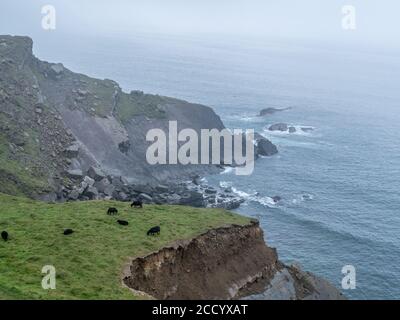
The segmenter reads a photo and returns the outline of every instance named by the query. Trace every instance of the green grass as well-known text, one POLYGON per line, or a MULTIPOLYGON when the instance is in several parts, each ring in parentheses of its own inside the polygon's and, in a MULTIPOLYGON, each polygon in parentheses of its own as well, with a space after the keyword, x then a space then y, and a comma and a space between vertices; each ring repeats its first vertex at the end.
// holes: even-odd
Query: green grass
POLYGON ((247 224, 250 219, 219 209, 198 209, 180 206, 147 206, 143 209, 131 209, 128 203, 105 201, 73 202, 62 204, 47 204, 42 202, 0 194, 0 231, 7 230, 11 239, 7 242, 0 240, 0 299, 136 299, 132 292, 121 284, 121 273, 130 257, 142 256, 180 239, 186 239, 201 234, 209 229, 228 224, 247 224), (57 290, 44 290, 41 286, 42 277, 41 270, 44 265, 54 265, 57 273, 57 290), (146 236, 146 230, 155 225, 161 225, 161 236, 150 237, 146 236), (118 207, 119 215, 112 217, 105 213, 110 206, 118 207), (129 226, 124 227, 117 224, 116 219, 123 219, 129 221, 129 226), (63 236, 64 228, 72 228, 76 232, 69 236, 63 236))
POLYGON ((97 116, 104 117, 110 115, 112 111, 113 101, 113 96, 115 92, 114 82, 110 80, 99 80, 91 78, 86 76, 80 75, 81 78, 87 83, 86 88, 90 93, 84 100, 83 104, 87 109, 94 108, 97 116), (93 99, 94 95, 97 96, 97 99, 93 99))
POLYGON ((165 112, 158 107, 165 102, 165 98, 157 95, 144 94, 139 92, 134 92, 128 95, 122 92, 116 111, 117 111, 117 115, 121 122, 126 123, 134 117, 139 115, 143 115, 151 118, 155 118, 160 119, 165 118, 165 112))

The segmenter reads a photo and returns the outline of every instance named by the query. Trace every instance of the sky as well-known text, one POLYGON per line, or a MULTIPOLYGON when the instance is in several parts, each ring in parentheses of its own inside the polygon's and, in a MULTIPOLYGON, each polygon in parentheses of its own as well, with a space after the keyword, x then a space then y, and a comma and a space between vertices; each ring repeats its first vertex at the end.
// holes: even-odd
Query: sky
POLYGON ((0 0, 0 33, 40 36, 46 32, 41 27, 42 14, 41 9, 43 5, 53 5, 56 10, 56 30, 51 32, 61 34, 93 35, 130 34, 137 32, 148 32, 172 34, 202 34, 280 38, 307 39, 336 42, 338 41, 359 42, 391 46, 400 46, 400 1, 396 0, 0 0), (356 30, 343 30, 342 25, 343 14, 342 9, 344 5, 351 5, 355 7, 356 30))

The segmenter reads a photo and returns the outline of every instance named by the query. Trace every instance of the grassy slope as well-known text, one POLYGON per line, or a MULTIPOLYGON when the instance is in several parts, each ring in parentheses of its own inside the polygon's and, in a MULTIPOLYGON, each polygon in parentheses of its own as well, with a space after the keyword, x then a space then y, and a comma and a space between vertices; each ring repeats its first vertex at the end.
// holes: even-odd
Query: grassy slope
POLYGON ((247 224, 250 219, 218 209, 198 209, 180 206, 146 206, 143 210, 130 208, 128 203, 108 201, 74 202, 62 204, 48 204, 26 199, 0 194, 0 231, 7 230, 11 238, 9 242, 0 241, 0 299, 135 299, 130 291, 122 286, 120 277, 124 264, 129 261, 128 257, 144 255, 160 248, 178 239, 190 238, 211 228, 231 223, 240 224, 247 224), (41 270, 44 265, 55 265, 57 272, 57 290, 47 290, 41 288, 42 275, 41 270), (155 225, 161 225, 161 236, 147 237, 146 230, 155 225), (116 206, 120 212, 118 216, 110 217, 105 214, 109 206, 116 206), (62 234, 64 228, 72 228, 76 232, 68 237, 62 234), (123 219, 129 221, 129 226, 123 227, 117 224, 116 219, 123 219))

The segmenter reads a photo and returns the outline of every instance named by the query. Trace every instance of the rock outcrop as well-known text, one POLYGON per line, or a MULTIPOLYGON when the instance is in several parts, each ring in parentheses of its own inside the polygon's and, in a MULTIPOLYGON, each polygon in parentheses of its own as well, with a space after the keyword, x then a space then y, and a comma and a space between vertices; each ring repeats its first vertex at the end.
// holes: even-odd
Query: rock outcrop
POLYGON ((256 133, 254 139, 255 137, 255 154, 258 156, 270 156, 274 155, 278 153, 278 150, 276 146, 269 140, 264 137, 258 133, 256 133))
POLYGON ((272 125, 267 129, 270 131, 288 131, 288 125, 285 123, 277 123, 272 125))
POLYGON ((123 283, 133 290, 157 299, 237 299, 247 297, 260 299, 264 293, 264 299, 343 299, 341 293, 326 281, 321 279, 294 266, 288 267, 279 261, 276 250, 267 246, 263 238, 263 233, 256 221, 246 226, 231 225, 212 230, 192 239, 178 242, 146 256, 133 259, 126 267, 123 273, 123 283))
POLYGON ((259 116, 266 116, 271 115, 275 113, 291 109, 290 107, 286 108, 278 108, 270 107, 268 108, 262 109, 259 114, 259 116))

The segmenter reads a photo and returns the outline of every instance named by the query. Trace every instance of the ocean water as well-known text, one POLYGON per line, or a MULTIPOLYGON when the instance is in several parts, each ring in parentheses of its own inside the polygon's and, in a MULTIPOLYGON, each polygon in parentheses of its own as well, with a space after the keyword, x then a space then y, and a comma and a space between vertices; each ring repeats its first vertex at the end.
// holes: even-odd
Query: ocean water
POLYGON ((206 178, 210 184, 232 187, 248 200, 236 211, 259 219, 264 230, 267 243, 277 248, 281 260, 288 263, 299 262, 304 268, 326 278, 340 288, 343 265, 353 265, 356 269, 356 289, 343 291, 348 297, 356 299, 400 299, 400 115, 400 55, 396 52, 356 47, 344 48, 340 46, 261 39, 221 39, 214 37, 190 37, 143 34, 139 35, 132 34, 109 37, 93 38, 58 36, 36 39, 34 51, 39 58, 55 62, 61 61, 70 69, 98 77, 115 79, 126 90, 139 89, 148 92, 172 96, 212 106, 229 128, 253 128, 274 142, 279 147, 279 154, 272 157, 259 159, 252 176, 235 176, 232 172, 206 178), (315 128, 311 133, 271 133, 265 128, 278 122, 315 128), (257 117, 258 111, 265 107, 292 108, 264 118, 257 117), (275 205, 270 197, 280 195, 283 200, 275 205))

